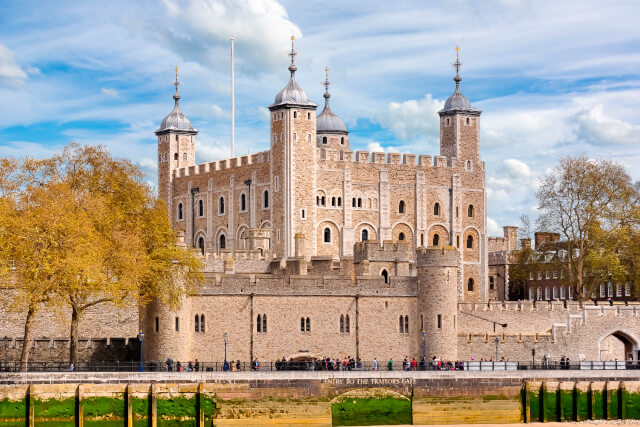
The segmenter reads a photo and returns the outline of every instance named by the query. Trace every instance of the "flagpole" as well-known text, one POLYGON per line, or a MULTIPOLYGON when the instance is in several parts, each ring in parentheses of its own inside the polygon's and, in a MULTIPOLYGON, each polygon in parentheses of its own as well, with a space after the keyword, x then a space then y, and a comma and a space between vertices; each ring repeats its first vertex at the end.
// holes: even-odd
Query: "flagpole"
POLYGON ((231 40, 231 157, 234 158, 234 141, 235 119, 235 108, 234 85, 234 37, 231 37, 230 42, 231 40))

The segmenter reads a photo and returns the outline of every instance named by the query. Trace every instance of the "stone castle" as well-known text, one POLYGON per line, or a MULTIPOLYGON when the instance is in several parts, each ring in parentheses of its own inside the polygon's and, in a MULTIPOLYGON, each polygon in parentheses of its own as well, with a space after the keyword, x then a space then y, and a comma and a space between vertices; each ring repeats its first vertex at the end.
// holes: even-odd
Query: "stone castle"
MULTIPOLYGON (((330 108, 327 77, 324 109, 317 115, 317 107, 296 81, 295 51, 292 44, 289 81, 270 105, 269 151, 196 165, 195 152, 197 131, 180 109, 177 74, 174 108, 155 132, 158 139, 158 188, 182 244, 200 253, 207 282, 198 295, 187 297, 175 313, 156 303, 142 309, 98 308, 84 319, 80 329, 89 349, 94 341, 136 336, 139 327, 145 332, 144 359, 222 361, 226 342, 229 359, 272 361, 301 352, 340 358, 350 355, 365 360, 434 357, 451 360, 499 356, 521 361, 566 355, 573 360, 637 359, 640 346, 640 306, 634 304, 596 305, 570 301, 538 301, 508 302, 508 261, 518 246, 517 227, 504 227, 504 238, 487 237, 485 166, 480 155, 480 112, 460 91, 459 60, 456 64, 455 89, 440 112, 440 152, 437 156, 351 151, 349 133, 343 121, 330 108)), ((66 333, 47 323, 47 313, 39 321, 48 347, 66 339, 66 333)), ((4 315, 13 350, 20 346, 20 316, 4 315)))

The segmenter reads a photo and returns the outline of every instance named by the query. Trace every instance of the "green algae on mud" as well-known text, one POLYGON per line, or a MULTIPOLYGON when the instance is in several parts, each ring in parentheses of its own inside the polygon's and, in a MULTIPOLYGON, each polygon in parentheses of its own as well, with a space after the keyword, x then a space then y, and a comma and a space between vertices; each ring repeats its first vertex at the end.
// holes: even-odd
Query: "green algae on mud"
POLYGON ((412 424, 412 412, 411 401, 407 399, 400 399, 389 397, 383 398, 362 398, 346 399, 338 403, 333 403, 331 409, 333 425, 348 426, 383 425, 412 424))

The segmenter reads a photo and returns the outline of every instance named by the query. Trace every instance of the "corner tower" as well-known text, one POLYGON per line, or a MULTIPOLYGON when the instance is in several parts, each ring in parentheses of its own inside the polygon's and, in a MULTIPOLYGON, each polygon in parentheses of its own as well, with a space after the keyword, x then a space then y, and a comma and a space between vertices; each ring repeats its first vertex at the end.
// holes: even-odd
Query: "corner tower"
POLYGON ((291 59, 289 83, 276 96, 273 104, 269 106, 270 113, 271 167, 271 183, 273 198, 272 225, 272 245, 277 257, 287 258, 294 257, 294 237, 300 232, 310 244, 305 245, 304 256, 313 255, 315 244, 315 188, 316 152, 315 148, 316 134, 316 113, 317 105, 310 101, 308 95, 297 84, 295 78, 296 67, 295 62, 294 38, 293 36, 290 54, 291 59))
POLYGON ((331 148, 339 150, 349 150, 349 133, 346 128, 344 121, 331 111, 329 104, 329 100, 331 96, 328 90, 331 83, 328 79, 328 67, 325 68, 326 77, 325 82, 321 83, 325 86, 325 92, 323 96, 325 100, 325 105, 323 111, 316 117, 317 131, 317 146, 320 148, 331 148))
POLYGON ((456 61, 453 65, 457 71, 454 79, 456 86, 452 95, 446 100, 444 108, 438 112, 440 119, 440 156, 454 157, 464 162, 467 169, 478 167, 480 160, 480 154, 479 139, 481 110, 472 107, 469 101, 460 91, 460 81, 459 70, 462 64, 459 60, 459 48, 456 46, 457 56, 456 61))
POLYGON ((190 120, 180 111, 179 104, 180 96, 179 92, 178 67, 175 67, 176 79, 174 83, 175 89, 173 110, 163 119, 160 126, 155 132, 158 138, 158 195, 160 199, 164 200, 171 214, 172 184, 173 172, 177 169, 195 165, 195 137, 198 131, 192 127, 190 120))

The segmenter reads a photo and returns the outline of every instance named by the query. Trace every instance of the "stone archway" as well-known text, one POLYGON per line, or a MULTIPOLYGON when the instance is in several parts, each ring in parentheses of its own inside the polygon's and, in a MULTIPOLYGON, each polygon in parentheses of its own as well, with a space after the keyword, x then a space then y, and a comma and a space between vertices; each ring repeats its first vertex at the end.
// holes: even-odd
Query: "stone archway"
POLYGON ((638 353, 640 349, 640 346, 637 338, 632 334, 622 330, 616 329, 603 334, 598 341, 597 346, 599 360, 604 361, 612 361, 616 360, 621 361, 627 360, 630 356, 634 361, 638 361, 638 353))

